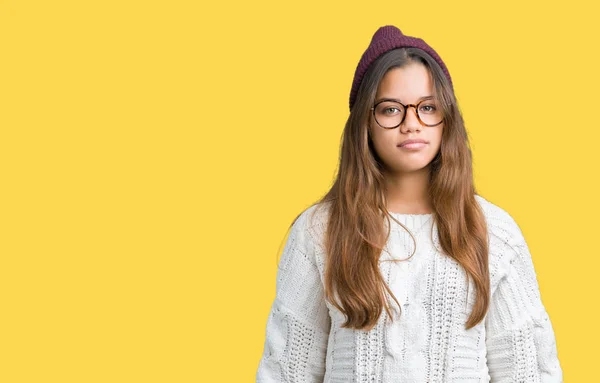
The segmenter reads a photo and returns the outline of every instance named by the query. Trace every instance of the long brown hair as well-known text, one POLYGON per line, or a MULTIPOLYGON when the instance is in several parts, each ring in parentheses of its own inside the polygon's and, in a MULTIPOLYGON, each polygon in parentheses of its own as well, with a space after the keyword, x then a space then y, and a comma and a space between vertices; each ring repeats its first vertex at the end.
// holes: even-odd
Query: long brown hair
POLYGON ((444 124, 440 150, 430 164, 430 177, 428 191, 433 207, 433 219, 437 225, 440 244, 444 253, 457 261, 472 280, 477 294, 473 309, 465 325, 468 330, 482 321, 488 308, 490 287, 488 264, 488 243, 485 217, 475 197, 476 193, 473 181, 471 152, 467 134, 453 89, 436 61, 424 51, 416 48, 399 48, 387 52, 370 65, 362 81, 343 133, 339 168, 333 187, 316 204, 327 204, 329 221, 324 239, 324 247, 327 255, 324 274, 325 298, 347 317, 342 327, 368 330, 374 327, 383 310, 391 317, 389 296, 401 307, 381 274, 378 261, 390 233, 389 217, 407 229, 387 211, 383 166, 374 149, 368 131, 370 113, 379 83, 388 70, 415 62, 423 64, 431 75, 435 95, 444 113, 444 124))

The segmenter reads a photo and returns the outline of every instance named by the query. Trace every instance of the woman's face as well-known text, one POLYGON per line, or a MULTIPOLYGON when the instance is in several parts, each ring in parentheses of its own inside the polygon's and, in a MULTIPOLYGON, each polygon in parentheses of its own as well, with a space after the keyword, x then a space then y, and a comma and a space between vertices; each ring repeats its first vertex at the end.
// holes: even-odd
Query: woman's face
MULTIPOLYGON (((404 120, 400 126, 393 129, 385 129, 378 125, 372 112, 370 116, 369 125, 370 135, 376 152, 388 171, 395 174, 419 171, 428 166, 440 149, 443 126, 443 123, 433 127, 421 125, 415 113, 415 108, 408 106, 404 120), (427 143, 420 148, 400 147, 403 142, 409 139, 423 139, 427 143)), ((390 98, 398 100, 403 104, 418 104, 422 97, 435 96, 429 70, 421 63, 412 63, 400 68, 393 68, 386 73, 379 84, 375 99, 375 103, 384 98, 390 98)), ((432 108, 423 107, 424 102, 420 108, 423 109, 422 115, 432 108)), ((438 110, 442 110, 437 103, 438 110)), ((430 101, 427 105, 431 105, 430 101)))

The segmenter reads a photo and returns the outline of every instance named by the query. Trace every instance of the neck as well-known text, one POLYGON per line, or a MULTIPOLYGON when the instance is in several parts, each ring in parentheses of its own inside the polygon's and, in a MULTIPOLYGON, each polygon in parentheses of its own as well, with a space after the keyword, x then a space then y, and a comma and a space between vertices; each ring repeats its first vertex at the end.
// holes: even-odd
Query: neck
POLYGON ((429 177, 429 167, 424 168, 415 172, 396 174, 386 174, 386 187, 387 207, 388 211, 397 213, 408 214, 426 214, 432 212, 431 200, 428 193, 429 177))

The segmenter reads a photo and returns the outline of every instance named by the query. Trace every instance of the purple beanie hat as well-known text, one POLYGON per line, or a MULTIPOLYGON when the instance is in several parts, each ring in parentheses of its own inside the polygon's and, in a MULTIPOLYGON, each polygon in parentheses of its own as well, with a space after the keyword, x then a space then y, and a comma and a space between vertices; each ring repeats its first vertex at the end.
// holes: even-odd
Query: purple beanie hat
POLYGON ((354 77, 350 94, 350 100, 349 105, 351 110, 356 98, 361 81, 369 66, 381 55, 393 49, 404 47, 411 47, 418 48, 426 52, 439 64, 452 87, 452 81, 449 73, 444 63, 436 52, 423 40, 419 38, 403 35, 400 29, 392 25, 388 25, 379 28, 373 36, 369 46, 362 56, 357 66, 354 77))

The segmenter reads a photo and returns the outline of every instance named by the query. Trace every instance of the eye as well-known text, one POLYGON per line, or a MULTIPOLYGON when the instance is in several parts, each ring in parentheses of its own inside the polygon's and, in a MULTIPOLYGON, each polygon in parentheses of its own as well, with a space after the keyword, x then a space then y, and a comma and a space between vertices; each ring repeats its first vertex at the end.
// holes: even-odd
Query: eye
POLYGON ((376 109, 377 114, 381 115, 390 116, 398 115, 403 113, 403 109, 401 106, 394 103, 384 103, 379 105, 376 109))
POLYGON ((423 105, 422 107, 421 105, 421 110, 426 113, 431 113, 436 111, 438 109, 433 105, 423 105))

